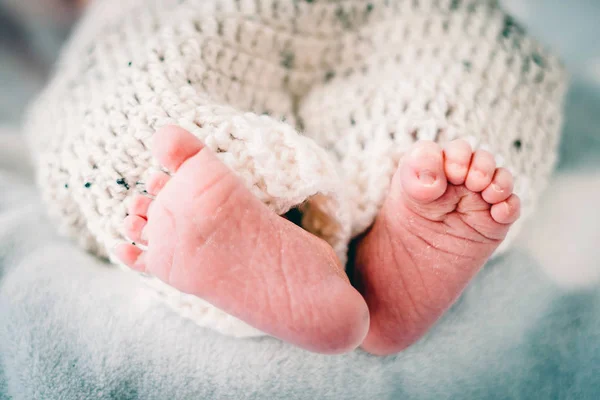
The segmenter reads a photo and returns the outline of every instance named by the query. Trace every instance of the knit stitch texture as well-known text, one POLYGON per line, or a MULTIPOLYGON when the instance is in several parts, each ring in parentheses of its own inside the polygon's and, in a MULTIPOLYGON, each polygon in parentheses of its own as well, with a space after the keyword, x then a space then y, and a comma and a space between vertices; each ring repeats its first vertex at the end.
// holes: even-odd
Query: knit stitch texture
MULTIPOLYGON (((372 225, 402 154, 417 140, 428 139, 443 143, 462 137, 496 155, 498 163, 515 174, 517 195, 521 196, 524 218, 531 213, 556 161, 566 76, 558 60, 525 34, 523 29, 490 0, 102 0, 91 5, 62 54, 51 82, 30 109, 26 125, 45 202, 63 232, 93 253, 106 258, 115 242, 124 238, 121 228, 129 199, 144 188, 145 178, 157 167, 148 149, 153 132, 166 125, 177 124, 198 136, 220 159, 241 177, 253 194, 279 215, 297 207, 302 211, 302 227, 328 241, 344 263, 349 240, 372 225)), ((145 277, 159 295, 182 315, 225 334, 237 336, 261 335, 258 331, 197 298, 179 292, 152 277, 145 277)), ((501 248, 501 252, 519 230, 518 222, 501 248)))

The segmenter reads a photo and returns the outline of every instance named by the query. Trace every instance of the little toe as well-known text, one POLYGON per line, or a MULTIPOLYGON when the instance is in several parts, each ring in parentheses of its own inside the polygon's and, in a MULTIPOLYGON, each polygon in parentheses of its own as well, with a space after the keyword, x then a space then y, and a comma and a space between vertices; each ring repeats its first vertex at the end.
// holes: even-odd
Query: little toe
POLYGON ((140 272, 146 272, 146 267, 144 253, 143 251, 134 245, 126 243, 121 243, 115 247, 114 252, 115 256, 123 263, 129 267, 140 272))
POLYGON ((175 126, 167 126, 156 132, 153 138, 152 151, 153 156, 166 168, 172 172, 176 172, 185 161, 202 150, 204 146, 201 141, 192 134, 182 128, 175 126))
POLYGON ((492 182, 482 193, 483 199, 490 204, 497 204, 509 198, 513 191, 514 183, 512 174, 506 168, 498 168, 495 173, 492 182))
POLYGON ((513 193, 508 199, 498 204, 494 204, 491 208, 490 212, 493 219, 497 222, 501 224, 512 224, 519 218, 520 214, 520 200, 518 196, 513 193))
POLYGON ((128 213, 131 215, 136 215, 141 217, 146 218, 148 214, 148 211, 152 202, 151 198, 141 195, 135 195, 132 199, 128 207, 128 213))
POLYGON ((126 237, 135 242, 145 245, 147 244, 143 234, 143 231, 147 223, 147 220, 137 215, 130 215, 125 218, 124 223, 124 230, 126 237))
POLYGON ((464 140, 455 140, 446 145, 444 150, 445 160, 444 165, 445 171, 448 181, 454 185, 461 185, 465 182, 469 168, 473 152, 469 143, 464 140))
POLYGON ((496 168, 496 164, 493 154, 483 150, 479 150, 474 153, 466 180, 464 185, 471 191, 476 192, 480 192, 490 185, 496 168))
POLYGON ((150 177, 146 183, 146 192, 153 196, 156 196, 168 182, 170 180, 170 176, 163 172, 157 172, 150 177))
POLYGON ((447 187, 447 181, 444 170, 442 148, 437 144, 430 141, 423 141, 417 143, 402 161, 399 172, 394 178, 393 187, 401 187, 405 195, 415 202, 424 204, 429 203, 439 198, 445 191, 447 187), (400 178, 400 182, 396 181, 400 178))

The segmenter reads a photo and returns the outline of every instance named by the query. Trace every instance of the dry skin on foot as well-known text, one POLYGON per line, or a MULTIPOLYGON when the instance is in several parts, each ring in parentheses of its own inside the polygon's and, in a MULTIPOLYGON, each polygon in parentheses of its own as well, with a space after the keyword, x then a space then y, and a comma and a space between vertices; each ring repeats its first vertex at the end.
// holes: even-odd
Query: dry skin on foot
POLYGON ((358 246, 356 271, 360 289, 368 304, 371 316, 369 333, 363 345, 364 349, 375 354, 384 355, 399 352, 421 337, 456 299, 468 283, 503 240, 512 224, 518 218, 520 205, 518 197, 513 192, 513 177, 506 169, 496 168, 494 157, 486 151, 473 152, 467 142, 459 140, 450 143, 445 150, 433 142, 420 142, 405 156, 393 179, 389 195, 374 225, 358 246))
POLYGON ((368 309, 362 297, 350 284, 332 248, 324 241, 272 212, 245 188, 242 182, 208 149, 194 136, 181 128, 168 127, 156 133, 153 143, 153 155, 173 176, 161 172, 154 175, 147 184, 147 190, 155 199, 139 196, 131 203, 129 215, 124 222, 128 238, 146 246, 145 252, 132 244, 121 244, 116 249, 117 256, 130 267, 155 276, 180 291, 201 297, 226 312, 273 336, 309 350, 326 353, 337 353, 349 351, 359 346, 367 333, 369 321, 368 309))

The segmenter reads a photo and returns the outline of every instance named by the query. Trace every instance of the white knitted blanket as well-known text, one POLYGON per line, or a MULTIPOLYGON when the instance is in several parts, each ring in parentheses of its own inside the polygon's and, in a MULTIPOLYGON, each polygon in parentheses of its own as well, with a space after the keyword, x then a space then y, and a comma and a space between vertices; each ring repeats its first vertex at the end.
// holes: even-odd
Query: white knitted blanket
MULTIPOLYGON (((302 227, 328 241, 344 261, 349 240, 364 231, 374 220, 401 154, 417 139, 431 139, 442 143, 462 137, 493 152, 516 176, 516 192, 521 196, 526 217, 533 209, 555 163, 565 86, 563 70, 555 58, 530 39, 516 22, 498 8, 495 1, 457 0, 204 0, 103 0, 92 4, 64 51, 52 80, 29 112, 27 128, 42 192, 51 214, 65 232, 98 256, 105 256, 116 240, 123 238, 121 227, 128 201, 142 186, 153 164, 148 147, 153 133, 162 126, 176 123, 200 137, 224 162, 243 178, 250 190, 276 213, 282 214, 297 206, 303 213, 302 227)), ((178 292, 156 280, 148 279, 160 295, 183 315, 226 334, 246 336, 260 333, 198 299, 178 292)))

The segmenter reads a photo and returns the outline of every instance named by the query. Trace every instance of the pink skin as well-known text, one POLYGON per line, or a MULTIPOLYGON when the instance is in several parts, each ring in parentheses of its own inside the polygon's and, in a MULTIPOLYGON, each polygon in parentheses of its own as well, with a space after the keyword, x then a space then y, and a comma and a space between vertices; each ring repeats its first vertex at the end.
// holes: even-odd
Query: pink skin
POLYGON ((156 133, 153 142, 153 155, 173 176, 161 172, 154 175, 147 183, 146 191, 155 196, 154 200, 140 195, 133 199, 123 228, 130 239, 147 247, 146 252, 133 245, 124 243, 115 248, 116 256, 133 269, 153 275, 180 291, 198 296, 266 333, 310 351, 332 354, 350 351, 361 344, 369 328, 369 312, 364 299, 350 284, 334 252, 327 243, 272 212, 246 189, 238 177, 195 137, 181 128, 167 127, 156 133))
POLYGON ((393 180, 389 195, 375 223, 358 246, 356 272, 363 298, 350 285, 332 250, 326 243, 271 212, 246 189, 236 176, 193 136, 180 128, 168 127, 155 134, 153 154, 162 165, 174 174, 156 173, 147 184, 147 191, 157 199, 138 196, 134 198, 124 225, 129 238, 148 247, 146 252, 131 244, 122 244, 115 249, 118 257, 131 268, 154 275, 181 291, 198 296, 267 333, 308 350, 331 354, 349 351, 360 345, 372 354, 385 355, 399 352, 421 337, 456 299, 471 279, 503 240, 511 225, 519 216, 519 198, 513 194, 513 176, 505 169, 497 168, 492 155, 484 151, 473 152, 465 141, 452 141, 444 151, 434 142, 420 142, 407 154, 393 180))
POLYGON ((467 142, 459 140, 450 143, 445 150, 433 142, 420 142, 407 154, 393 179, 389 195, 374 225, 358 245, 356 267, 357 280, 370 311, 370 330, 362 346, 365 350, 377 355, 386 355, 399 352, 420 338, 451 305, 505 237, 510 227, 519 217, 520 205, 518 197, 513 192, 513 176, 505 169, 497 168, 493 156, 485 151, 473 152, 467 142))

